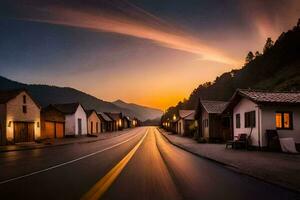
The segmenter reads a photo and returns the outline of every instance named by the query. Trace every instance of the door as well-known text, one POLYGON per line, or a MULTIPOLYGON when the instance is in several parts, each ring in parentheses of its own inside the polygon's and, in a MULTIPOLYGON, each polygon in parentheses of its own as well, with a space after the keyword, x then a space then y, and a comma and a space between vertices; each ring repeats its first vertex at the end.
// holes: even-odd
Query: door
POLYGON ((43 135, 43 138, 55 138, 55 123, 53 122, 45 122, 45 131, 43 135))
POLYGON ((96 133, 99 133, 99 124, 100 123, 96 122, 96 133))
POLYGON ((56 138, 63 138, 64 136, 64 123, 56 123, 55 126, 56 134, 56 138))
POLYGON ((81 135, 82 133, 82 119, 80 118, 78 118, 78 134, 81 135))
POLYGON ((90 133, 93 134, 93 121, 91 121, 91 126, 90 129, 91 127, 90 133))
POLYGON ((34 123, 26 122, 14 122, 14 139, 15 143, 26 142, 33 142, 34 140, 34 123))

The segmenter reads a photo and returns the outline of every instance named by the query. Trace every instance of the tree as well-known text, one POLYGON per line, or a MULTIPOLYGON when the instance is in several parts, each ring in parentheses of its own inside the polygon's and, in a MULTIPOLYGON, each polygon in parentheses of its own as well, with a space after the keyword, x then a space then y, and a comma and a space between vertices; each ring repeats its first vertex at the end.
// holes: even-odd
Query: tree
POLYGON ((258 57, 262 55, 259 51, 256 51, 255 53, 255 57, 258 57))
POLYGON ((298 29, 300 26, 300 19, 299 17, 297 24, 298 29))
POLYGON ((246 59, 246 63, 250 63, 254 58, 254 55, 252 51, 251 51, 247 54, 246 59))
POLYGON ((268 39, 267 37, 267 40, 263 50, 263 53, 265 53, 270 49, 272 48, 274 44, 273 40, 269 37, 268 39))

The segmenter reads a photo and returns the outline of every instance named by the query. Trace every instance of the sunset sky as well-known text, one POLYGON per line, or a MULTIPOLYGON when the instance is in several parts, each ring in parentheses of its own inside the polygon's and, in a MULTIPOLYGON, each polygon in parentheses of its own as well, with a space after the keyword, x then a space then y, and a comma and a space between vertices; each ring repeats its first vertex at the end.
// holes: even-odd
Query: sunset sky
POLYGON ((187 97, 198 85, 207 81, 212 81, 219 75, 234 68, 240 68, 248 51, 261 51, 267 37, 271 37, 275 40, 280 34, 295 25, 300 15, 300 0, 294 0, 181 0, 87 0, 83 1, 75 0, 46 0, 42 1, 34 0, 1 0, 0 5, 0 75, 20 82, 55 85, 75 88, 91 94, 103 100, 112 101, 119 99, 126 101, 164 109, 187 97))

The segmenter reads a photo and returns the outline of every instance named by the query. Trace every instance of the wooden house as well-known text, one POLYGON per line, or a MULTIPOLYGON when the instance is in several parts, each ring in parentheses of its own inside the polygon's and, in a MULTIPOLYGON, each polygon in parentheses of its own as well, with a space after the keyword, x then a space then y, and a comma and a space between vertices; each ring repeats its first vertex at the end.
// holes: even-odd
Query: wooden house
POLYGON ((41 112, 41 138, 43 139, 62 138, 65 136, 65 114, 60 111, 53 106, 54 105, 50 105, 48 106, 43 108, 41 112))
POLYGON ((232 138, 231 131, 231 126, 230 117, 223 115, 222 114, 224 110, 228 104, 228 102, 220 101, 216 101, 200 100, 199 105, 197 109, 197 115, 198 126, 199 136, 204 138, 208 141, 213 142, 220 142, 225 141, 231 138, 232 138))
POLYGON ((40 109, 41 109, 39 105, 26 90, 20 89, 21 90, 0 91, 0 144, 5 145, 14 143, 27 142, 32 142, 35 140, 40 138, 41 129, 40 126, 40 109))
POLYGON ((250 139, 251 143, 250 145, 257 147, 266 147, 268 143, 266 134, 267 130, 275 130, 278 132, 279 138, 293 138, 296 143, 300 143, 300 92, 277 92, 253 90, 240 90, 242 89, 236 91, 226 109, 224 112, 231 113, 233 120, 233 132, 234 136, 238 136, 240 134, 247 134, 250 139))
POLYGON ((113 122, 110 117, 106 115, 106 114, 102 112, 98 112, 98 117, 100 118, 101 122, 101 132, 112 132, 113 130, 113 122))
POLYGON ((122 113, 116 113, 108 112, 110 113, 106 113, 104 114, 108 115, 113 122, 113 131, 118 131, 123 129, 123 120, 122 113))
POLYGON ((87 133, 87 119, 85 111, 82 105, 78 103, 67 103, 65 104, 57 104, 53 105, 56 109, 65 115, 65 136, 75 136, 86 135, 87 133))
POLYGON ((98 115, 96 111, 94 110, 88 110, 86 111, 87 117, 87 133, 91 135, 96 134, 102 133, 101 132, 101 120, 98 115))

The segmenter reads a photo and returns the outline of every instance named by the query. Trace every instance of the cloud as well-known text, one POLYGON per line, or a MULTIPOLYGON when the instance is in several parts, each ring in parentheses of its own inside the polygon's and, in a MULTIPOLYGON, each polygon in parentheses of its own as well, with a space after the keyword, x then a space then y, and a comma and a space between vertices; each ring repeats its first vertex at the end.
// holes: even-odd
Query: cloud
POLYGON ((99 8, 81 7, 70 7, 62 4, 58 5, 38 6, 35 5, 30 7, 30 11, 21 19, 47 23, 89 29, 95 31, 108 32, 126 35, 138 38, 149 40, 161 46, 191 53, 198 55, 202 60, 209 60, 222 63, 236 65, 239 63, 227 55, 221 50, 208 45, 205 42, 193 37, 189 34, 149 13, 131 4, 127 3, 128 4, 118 4, 117 9, 112 10, 107 8, 103 9, 99 8))

